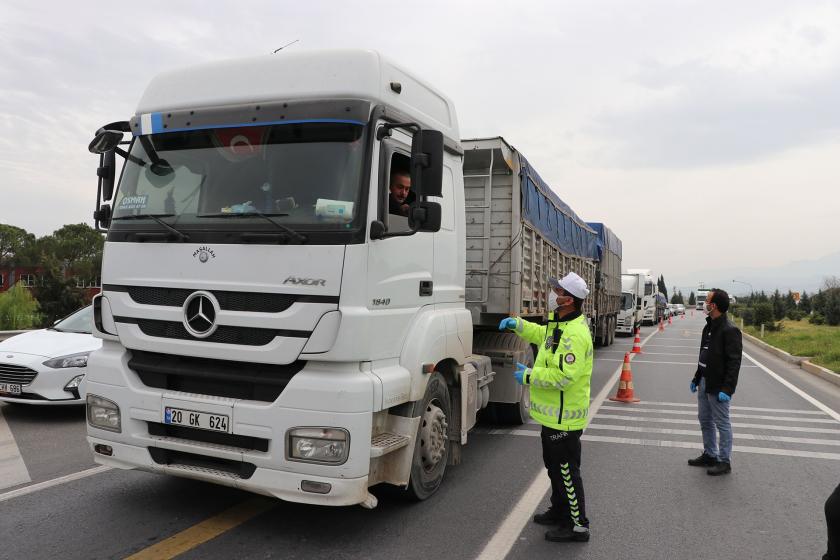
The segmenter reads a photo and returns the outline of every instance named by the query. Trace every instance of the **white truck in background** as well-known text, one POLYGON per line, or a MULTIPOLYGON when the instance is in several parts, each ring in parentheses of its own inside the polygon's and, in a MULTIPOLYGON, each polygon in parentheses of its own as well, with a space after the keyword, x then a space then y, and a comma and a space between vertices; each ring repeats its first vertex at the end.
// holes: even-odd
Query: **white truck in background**
MULTIPOLYGON (((575 271, 593 286, 597 264, 597 235, 546 184, 524 157, 501 138, 461 141, 454 105, 443 94, 373 51, 288 52, 276 55, 206 64, 159 75, 149 84, 131 121, 103 126, 89 148, 100 156, 96 227, 108 228, 102 267, 102 294, 94 300, 95 333, 104 343, 88 360, 87 391, 88 442, 99 464, 201 479, 299 503, 376 506, 370 487, 381 482, 404 487, 414 499, 426 499, 438 489, 448 464, 457 464, 479 410, 490 405, 498 420, 521 424, 528 416, 528 394, 511 376, 516 362, 532 363, 535 350, 514 334, 497 332, 498 321, 512 314, 543 321, 547 315, 548 276, 575 271), (407 217, 389 214, 389 179, 393 171, 409 171, 416 198, 407 217), (126 159, 115 193, 116 154, 126 159), (132 135, 128 151, 121 147, 124 132, 132 135)), ((584 307, 591 320, 598 318, 591 298, 584 307)))
POLYGON ((642 316, 640 320, 641 324, 646 325, 654 325, 658 323, 661 313, 657 299, 656 286, 653 275, 650 269, 627 269, 627 275, 636 275, 639 279, 638 281, 643 293, 642 297, 641 306, 642 316))

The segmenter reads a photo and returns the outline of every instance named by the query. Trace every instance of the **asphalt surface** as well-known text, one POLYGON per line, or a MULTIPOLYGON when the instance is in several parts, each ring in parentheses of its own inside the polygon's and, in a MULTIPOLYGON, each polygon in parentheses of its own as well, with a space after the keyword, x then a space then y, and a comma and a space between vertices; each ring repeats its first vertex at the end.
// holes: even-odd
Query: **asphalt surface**
MULTIPOLYGON (((696 361, 702 319, 697 311, 649 338, 632 363, 635 392, 643 401, 634 405, 604 401, 583 437, 583 474, 593 539, 588 543, 549 543, 542 538, 545 528, 528 522, 513 536, 512 547, 489 551, 508 558, 591 558, 608 559, 739 558, 818 559, 825 550, 823 503, 840 479, 840 422, 745 357, 732 407, 735 442, 732 475, 709 478, 702 469, 687 466, 686 460, 699 454, 702 447, 693 395, 687 390, 696 361)), ((84 409, 0 405, 19 451, 0 446, 0 464, 12 451, 21 455, 32 482, 15 486, 0 485, 0 558, 123 558, 176 538, 243 504, 266 510, 183 552, 178 558, 477 558, 508 518, 517 516, 517 505, 542 469, 537 425, 529 424, 516 429, 484 425, 471 435, 460 466, 450 467, 439 493, 423 503, 408 503, 395 488, 374 487, 380 505, 376 509, 316 507, 270 500, 235 490, 200 482, 131 471, 110 470, 56 485, 48 481, 95 467, 85 442, 84 409)), ((745 352, 789 383, 834 411, 840 411, 840 389, 745 343, 745 352)), ((618 338, 611 348, 597 348, 592 390, 593 398, 614 376, 633 338, 618 338)), ((527 516, 547 506, 547 495, 540 504, 525 502, 527 516)), ((643 340, 656 329, 643 328, 643 340)))

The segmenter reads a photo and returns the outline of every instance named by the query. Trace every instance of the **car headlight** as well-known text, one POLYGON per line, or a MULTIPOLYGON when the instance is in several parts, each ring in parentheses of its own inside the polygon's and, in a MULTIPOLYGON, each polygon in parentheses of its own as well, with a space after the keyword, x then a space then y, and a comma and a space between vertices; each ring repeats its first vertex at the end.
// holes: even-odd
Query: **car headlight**
POLYGON ((112 401, 96 395, 88 394, 86 398, 86 405, 88 423, 95 428, 116 432, 121 432, 120 410, 118 405, 112 401))
POLYGON ((342 464, 347 460, 349 449, 349 434, 346 430, 339 428, 292 428, 287 433, 287 459, 295 461, 332 464, 342 464))
POLYGON ((90 351, 53 358, 42 363, 43 365, 53 368, 86 367, 90 351))

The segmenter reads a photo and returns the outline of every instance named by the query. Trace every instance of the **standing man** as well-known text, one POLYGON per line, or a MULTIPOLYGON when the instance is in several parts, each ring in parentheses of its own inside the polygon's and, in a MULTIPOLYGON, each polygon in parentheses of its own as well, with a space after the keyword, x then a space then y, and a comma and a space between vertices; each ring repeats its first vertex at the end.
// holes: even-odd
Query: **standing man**
POLYGON ((515 374, 517 382, 530 387, 530 416, 542 425, 541 438, 544 462, 552 485, 551 506, 546 512, 534 515, 533 521, 539 524, 559 526, 546 532, 545 538, 550 541, 588 541, 590 536, 580 469, 581 459, 581 435, 588 422, 590 385, 593 363, 593 346, 588 324, 581 311, 583 303, 589 292, 584 279, 572 272, 561 279, 549 278, 553 292, 549 296, 548 325, 541 325, 518 318, 505 318, 499 325, 500 330, 511 329, 524 339, 540 348, 532 369, 518 362, 515 374))
POLYGON ((729 306, 729 295, 721 289, 715 289, 708 292, 704 308, 708 316, 703 330, 697 370, 690 384, 691 393, 697 393, 698 403, 698 417, 702 432, 704 449, 703 454, 687 461, 690 466, 708 467, 707 474, 715 476, 731 473, 732 436, 729 412, 731 399, 736 389, 741 361, 742 349, 742 338, 740 330, 728 320, 726 313, 729 306))

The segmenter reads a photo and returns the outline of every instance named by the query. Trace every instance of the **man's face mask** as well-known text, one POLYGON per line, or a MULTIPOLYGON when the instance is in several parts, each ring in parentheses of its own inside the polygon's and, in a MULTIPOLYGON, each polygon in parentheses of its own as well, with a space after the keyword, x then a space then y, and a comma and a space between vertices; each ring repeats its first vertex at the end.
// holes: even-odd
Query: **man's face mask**
POLYGON ((706 314, 710 314, 712 310, 712 309, 709 302, 704 302, 704 311, 706 314))

